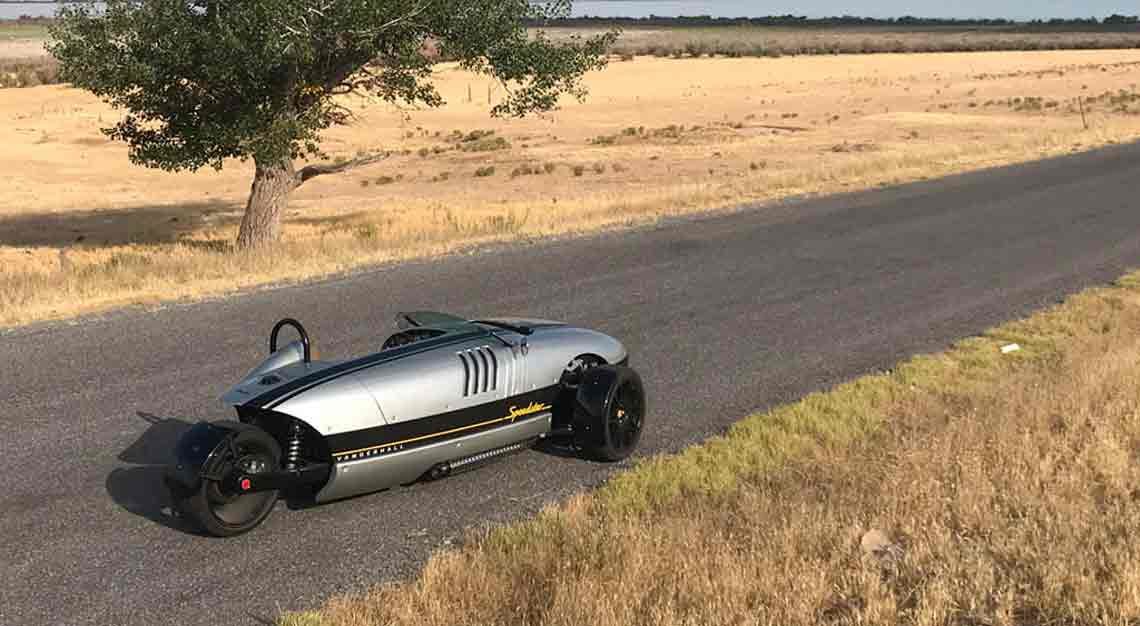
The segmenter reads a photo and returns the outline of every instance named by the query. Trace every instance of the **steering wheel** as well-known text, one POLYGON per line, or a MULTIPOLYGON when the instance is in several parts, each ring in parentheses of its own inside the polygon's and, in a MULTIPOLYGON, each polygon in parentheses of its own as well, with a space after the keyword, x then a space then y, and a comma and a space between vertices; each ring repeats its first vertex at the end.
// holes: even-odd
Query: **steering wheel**
POLYGON ((411 328, 394 334, 387 339, 382 345, 381 350, 385 350, 409 344, 426 339, 438 337, 446 332, 438 329, 422 328, 411 328))

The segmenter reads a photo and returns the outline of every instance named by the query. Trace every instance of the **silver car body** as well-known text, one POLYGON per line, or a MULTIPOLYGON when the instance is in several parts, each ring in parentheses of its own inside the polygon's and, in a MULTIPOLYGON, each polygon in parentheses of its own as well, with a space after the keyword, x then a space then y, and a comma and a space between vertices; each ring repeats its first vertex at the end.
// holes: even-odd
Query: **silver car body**
POLYGON ((626 348, 616 339, 595 331, 544 320, 504 319, 489 320, 523 328, 526 332, 456 319, 439 327, 423 326, 417 329, 439 335, 350 360, 304 362, 302 345, 296 341, 275 352, 223 396, 223 401, 237 408, 239 414, 282 415, 305 423, 326 441, 333 471, 316 496, 316 501, 327 501, 412 482, 439 463, 477 458, 484 453, 541 437, 551 431, 554 402, 562 375, 575 358, 590 354, 612 364, 627 360, 626 348))

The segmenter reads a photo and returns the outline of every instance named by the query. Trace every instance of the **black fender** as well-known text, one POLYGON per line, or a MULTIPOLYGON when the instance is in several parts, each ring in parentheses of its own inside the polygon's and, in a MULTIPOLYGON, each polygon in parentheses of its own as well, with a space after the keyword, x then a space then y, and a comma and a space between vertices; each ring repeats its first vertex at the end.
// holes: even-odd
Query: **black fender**
POLYGON ((258 429, 254 426, 232 421, 220 421, 218 422, 198 422, 182 435, 175 447, 175 463, 167 472, 167 483, 172 486, 178 485, 188 489, 195 489, 199 487, 202 478, 208 476, 219 477, 214 474, 219 471, 218 464, 222 462, 225 451, 234 437, 243 430, 258 429))
POLYGON ((333 464, 333 460, 327 437, 306 421, 288 414, 258 407, 240 406, 236 408, 241 425, 255 426, 270 434, 279 444, 283 451, 287 449, 291 434, 291 427, 298 422, 303 430, 303 457, 314 462, 333 464))
POLYGON ((635 381, 637 386, 643 388, 640 376, 631 367, 620 365, 601 365, 589 369, 584 373, 576 394, 574 416, 572 425, 574 434, 579 443, 602 443, 603 433, 596 432, 592 426, 602 420, 609 410, 615 395, 615 391, 621 383, 630 380, 635 381))

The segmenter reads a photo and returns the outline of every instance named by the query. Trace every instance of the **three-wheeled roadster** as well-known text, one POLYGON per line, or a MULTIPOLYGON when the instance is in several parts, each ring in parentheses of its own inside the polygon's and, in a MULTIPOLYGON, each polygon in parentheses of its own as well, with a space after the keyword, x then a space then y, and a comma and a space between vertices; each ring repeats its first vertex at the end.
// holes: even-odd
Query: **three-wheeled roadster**
POLYGON ((222 397, 236 409, 238 420, 196 424, 181 437, 167 482, 180 509, 210 535, 229 536, 252 530, 268 516, 280 495, 299 503, 320 503, 463 471, 549 438, 603 462, 625 459, 636 447, 644 424, 646 403, 641 378, 629 366, 625 346, 605 334, 556 322, 520 319, 467 320, 442 313, 418 312, 399 315, 399 331, 387 338, 377 352, 344 361, 314 360, 309 335, 298 321, 284 318, 272 328, 268 357, 222 397), (279 333, 290 326, 300 338, 278 348, 279 333))

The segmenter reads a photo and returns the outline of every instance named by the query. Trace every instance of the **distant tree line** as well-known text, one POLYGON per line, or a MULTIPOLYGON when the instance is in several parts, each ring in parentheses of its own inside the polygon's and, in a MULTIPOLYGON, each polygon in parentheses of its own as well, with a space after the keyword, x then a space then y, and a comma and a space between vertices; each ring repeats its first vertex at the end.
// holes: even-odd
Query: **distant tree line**
POLYGON ((652 15, 640 18, 626 17, 575 17, 546 21, 545 25, 580 26, 614 25, 625 26, 754 26, 813 27, 862 26, 911 28, 934 27, 972 28, 981 27, 1024 27, 1081 28, 1111 26, 1115 27, 1140 25, 1140 16, 1130 16, 1117 14, 1101 19, 1095 17, 1070 19, 1056 18, 1045 20, 1018 21, 1009 19, 950 19, 907 16, 886 19, 852 16, 848 15, 822 18, 790 15, 754 17, 715 17, 707 15, 668 17, 652 15))
MULTIPOLYGON (((872 18, 846 15, 822 18, 790 15, 754 17, 714 17, 707 15, 668 17, 652 15, 640 18, 626 17, 577 17, 538 21, 532 20, 527 24, 532 26, 556 24, 562 26, 628 25, 633 26, 742 26, 819 27, 858 26, 914 28, 929 27, 1048 27, 1052 28, 1131 27, 1140 26, 1140 16, 1115 14, 1101 19, 1095 17, 1070 19, 1058 18, 1021 21, 1000 18, 988 19, 949 19, 906 16, 895 18, 872 18)), ((18 21, 50 23, 53 18, 20 15, 18 21)), ((0 4, 28 2, 41 0, 0 0, 0 4)), ((86 0, 54 0, 59 3, 82 2, 86 0)))

